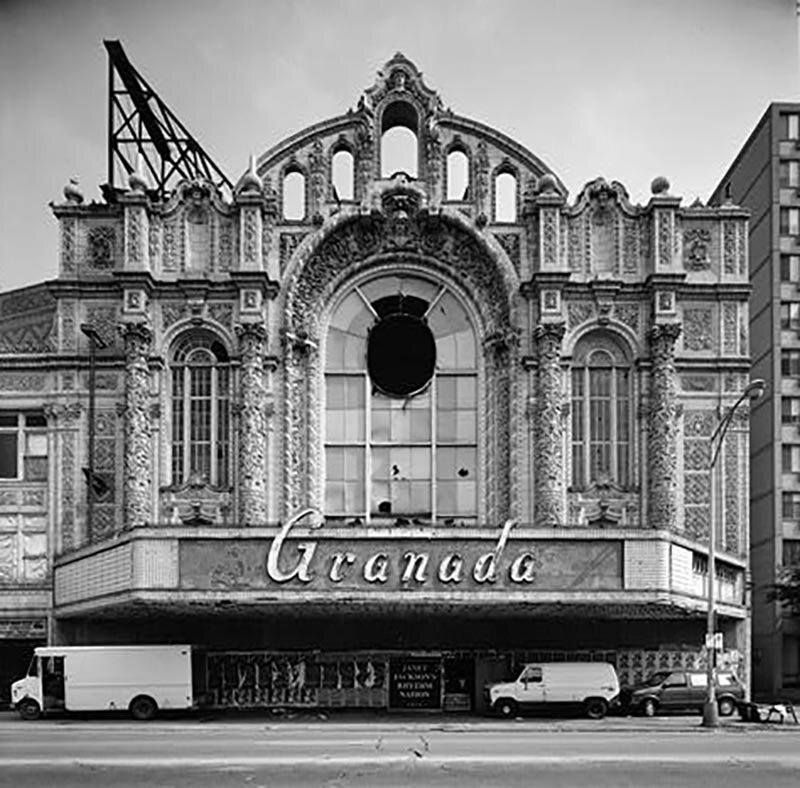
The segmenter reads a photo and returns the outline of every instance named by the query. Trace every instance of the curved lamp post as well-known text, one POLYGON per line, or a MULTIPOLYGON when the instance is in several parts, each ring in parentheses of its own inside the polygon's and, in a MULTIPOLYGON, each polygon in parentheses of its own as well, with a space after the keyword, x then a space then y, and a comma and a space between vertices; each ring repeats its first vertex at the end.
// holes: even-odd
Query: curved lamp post
POLYGON ((707 690, 706 701, 703 708, 703 727, 715 727, 719 725, 716 697, 716 670, 717 646, 715 642, 716 616, 716 604, 715 595, 716 573, 715 560, 716 546, 717 494, 717 464, 727 431, 739 406, 748 398, 756 400, 762 396, 766 388, 766 382, 761 379, 755 379, 748 384, 732 407, 728 410, 720 420, 710 439, 710 460, 709 464, 710 478, 709 539, 707 596, 707 623, 706 640, 707 662, 707 690))

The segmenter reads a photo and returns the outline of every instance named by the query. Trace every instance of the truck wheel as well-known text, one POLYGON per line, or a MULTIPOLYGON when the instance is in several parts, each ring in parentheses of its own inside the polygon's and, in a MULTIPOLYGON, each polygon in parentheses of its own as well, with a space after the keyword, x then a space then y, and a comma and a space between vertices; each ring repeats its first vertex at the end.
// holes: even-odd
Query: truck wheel
POLYGON ((719 715, 724 717, 731 716, 735 709, 735 704, 732 699, 728 698, 723 698, 718 701, 718 707, 719 715))
POLYGON ((134 698, 131 702, 129 708, 130 715, 136 720, 141 721, 151 720, 155 715, 157 711, 157 703, 149 696, 142 695, 134 698))
POLYGON ((38 719, 41 715, 41 708, 36 700, 29 698, 21 700, 17 705, 17 710, 22 720, 31 721, 38 719))
POLYGON ((516 716, 517 712, 517 704, 513 699, 507 698, 502 698, 495 703, 495 709, 499 716, 508 719, 516 716))
POLYGON ((647 699, 641 704, 641 709, 643 716, 648 717, 655 717, 657 710, 657 706, 656 702, 652 699, 647 699))
POLYGON ((605 700, 601 698, 590 698, 585 703, 585 712, 588 718, 593 719, 601 719, 605 717, 607 710, 607 704, 605 700))

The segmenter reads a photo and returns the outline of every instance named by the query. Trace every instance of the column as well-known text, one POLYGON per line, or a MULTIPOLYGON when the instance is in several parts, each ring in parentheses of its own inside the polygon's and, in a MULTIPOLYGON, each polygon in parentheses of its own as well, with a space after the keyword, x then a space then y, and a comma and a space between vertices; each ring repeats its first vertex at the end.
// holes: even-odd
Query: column
POLYGON ((248 525, 264 524, 267 518, 266 482, 267 476, 267 448, 266 377, 265 368, 266 332, 262 324, 246 324, 235 327, 242 360, 240 384, 241 400, 240 425, 240 449, 238 480, 239 502, 239 518, 241 523, 248 525))
POLYGON ((150 329, 143 323, 128 323, 122 327, 125 355, 125 434, 124 483, 124 499, 125 527, 133 527, 146 524, 151 521, 152 471, 152 434, 148 356, 152 335, 150 329))
POLYGON ((674 530, 676 526, 678 481, 677 468, 677 444, 678 436, 677 413, 677 384, 674 355, 675 344, 681 332, 680 324, 656 325, 649 333, 652 364, 650 383, 650 404, 648 417, 647 466, 648 490, 648 525, 652 528, 664 528, 674 530))
POLYGON ((538 364, 536 386, 536 400, 534 414, 534 463, 535 483, 534 516, 535 524, 540 526, 563 525, 565 521, 564 426, 564 404, 563 375, 561 367, 561 342, 565 333, 565 323, 540 324, 534 331, 534 340, 538 347, 538 364))

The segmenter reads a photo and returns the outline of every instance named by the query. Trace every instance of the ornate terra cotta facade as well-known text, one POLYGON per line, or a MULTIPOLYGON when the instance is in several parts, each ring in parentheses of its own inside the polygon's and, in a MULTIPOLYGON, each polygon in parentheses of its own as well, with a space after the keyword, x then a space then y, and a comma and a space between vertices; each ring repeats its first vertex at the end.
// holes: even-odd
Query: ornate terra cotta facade
MULTIPOLYGON (((723 408, 734 402, 748 381, 746 213, 733 207, 684 206, 658 178, 647 206, 632 205, 622 185, 597 178, 570 203, 560 181, 519 142, 448 110, 412 63, 398 53, 351 111, 298 132, 254 161, 228 198, 207 182, 186 182, 158 202, 137 174, 115 202, 87 205, 73 184, 53 210, 62 228, 59 278, 0 296, 0 406, 20 447, 13 478, 0 479, 0 621, 47 620, 52 642, 112 642, 175 639, 218 649, 387 654, 429 650, 445 660, 445 699, 456 673, 472 709, 482 702, 474 688, 491 675, 490 649, 517 660, 531 654, 604 654, 632 681, 651 664, 631 655, 655 651, 657 668, 702 658, 709 502, 707 441, 723 408), (414 143, 404 171, 384 174, 385 140, 400 127, 414 143), (93 508, 88 521, 86 480, 90 393, 95 398, 93 508), (99 333, 94 393, 88 390, 90 347, 79 327, 86 322, 99 333), (22 447, 39 429, 44 466, 22 447)), ((747 434, 730 432, 738 451, 727 461, 718 566, 720 625, 729 654, 746 654, 747 434)))

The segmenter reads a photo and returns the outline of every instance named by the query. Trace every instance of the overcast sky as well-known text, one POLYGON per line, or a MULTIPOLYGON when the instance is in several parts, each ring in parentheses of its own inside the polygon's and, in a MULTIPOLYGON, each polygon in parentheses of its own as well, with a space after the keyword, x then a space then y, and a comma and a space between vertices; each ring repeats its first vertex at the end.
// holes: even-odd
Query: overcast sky
POLYGON ((573 201, 584 184, 598 176, 623 182, 635 204, 648 202, 652 177, 664 174, 685 202, 708 197, 771 100, 800 101, 795 0, 226 0, 0 0, 0 291, 23 286, 57 276, 58 250, 57 227, 47 203, 60 199, 68 178, 77 176, 87 200, 100 199, 99 185, 106 181, 107 61, 102 39, 120 39, 132 63, 234 182, 246 167, 250 153, 259 154, 293 132, 352 108, 379 68, 398 50, 415 62, 426 82, 454 112, 497 128, 532 151, 563 180, 573 201))

